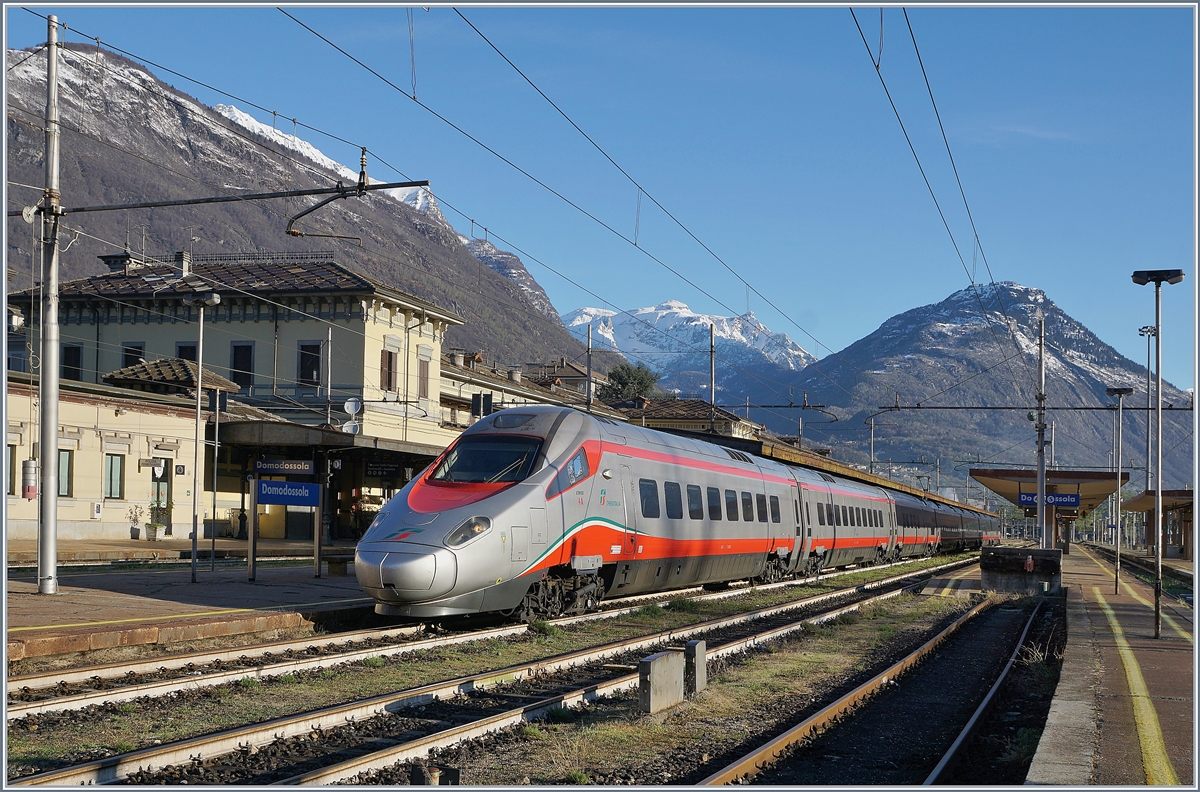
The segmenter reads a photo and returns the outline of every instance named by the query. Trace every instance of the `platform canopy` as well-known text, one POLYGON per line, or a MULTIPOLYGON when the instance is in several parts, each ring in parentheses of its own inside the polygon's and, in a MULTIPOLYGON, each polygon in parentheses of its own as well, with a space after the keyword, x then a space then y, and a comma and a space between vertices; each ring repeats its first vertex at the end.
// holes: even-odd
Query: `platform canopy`
MULTIPOLYGON (((1051 494, 1079 494, 1078 517, 1083 518, 1117 490, 1116 472, 1091 470, 1047 469, 1046 474, 1046 493, 1051 494)), ((1016 505, 1020 505, 1019 496, 1023 493, 1037 493, 1037 469, 979 469, 970 469, 970 476, 985 487, 1016 505)), ((1129 481, 1129 472, 1122 472, 1121 485, 1129 481)))
MULTIPOLYGON (((1164 490, 1162 494, 1163 511, 1191 508, 1193 504, 1194 490, 1164 490)), ((1127 512, 1148 512, 1153 511, 1155 504, 1155 490, 1147 490, 1136 497, 1124 502, 1121 507, 1127 512)))

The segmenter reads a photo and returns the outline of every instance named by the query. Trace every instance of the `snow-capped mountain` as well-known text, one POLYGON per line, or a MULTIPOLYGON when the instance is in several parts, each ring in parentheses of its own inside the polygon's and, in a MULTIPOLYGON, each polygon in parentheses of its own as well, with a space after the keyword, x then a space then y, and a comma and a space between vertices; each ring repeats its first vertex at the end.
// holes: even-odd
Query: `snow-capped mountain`
MULTIPOLYGON (((588 325, 592 326, 593 346, 618 352, 634 363, 641 362, 661 373, 664 377, 660 384, 687 393, 696 393, 707 389, 709 377, 709 327, 714 327, 719 391, 729 392, 727 380, 744 380, 748 372, 764 373, 771 378, 797 372, 813 361, 814 357, 785 334, 772 332, 750 312, 741 316, 728 317, 695 313, 681 301, 669 300, 658 305, 624 312, 592 307, 581 308, 563 315, 563 323, 576 338, 585 339, 588 325)), ((736 387, 736 395, 741 398, 744 388, 736 387)))
MULTIPOLYGON (((196 254, 330 250, 339 263, 461 314, 468 324, 450 330, 445 344, 483 352, 500 361, 518 362, 578 355, 580 348, 538 298, 543 293, 528 272, 514 282, 492 267, 482 269, 447 221, 428 188, 375 191, 331 203, 300 219, 294 227, 311 236, 297 238, 283 233, 290 219, 314 203, 311 198, 268 200, 89 214, 78 219, 84 232, 63 251, 61 276, 67 280, 104 271, 98 257, 125 246, 155 256, 187 249, 196 254)), ((343 163, 290 132, 291 120, 279 121, 279 130, 230 105, 211 107, 163 82, 138 63, 95 46, 67 43, 59 49, 62 196, 64 207, 98 205, 327 187, 358 182, 358 151, 351 151, 343 163)), ((7 162, 10 183, 37 185, 44 180, 45 53, 32 50, 7 51, 7 162)), ((11 220, 6 254, 11 267, 29 273, 28 231, 19 220, 11 220)), ((36 203, 41 190, 10 185, 13 206, 36 203)), ((367 170, 374 184, 390 174, 368 157, 367 170)))
POLYGON ((516 284, 526 296, 532 306, 556 322, 560 321, 559 315, 541 286, 526 269, 522 261, 516 254, 498 249, 488 241, 476 238, 471 239, 459 234, 460 239, 470 253, 476 257, 485 266, 516 284))
MULTIPOLYGON (((860 460, 867 456, 861 421, 886 405, 1015 408, 955 411, 955 420, 947 419, 948 412, 928 409, 902 409, 877 417, 876 442, 876 459, 908 460, 923 456, 961 463, 979 458, 982 464, 1014 461, 1031 465, 1036 453, 1033 426, 1026 415, 1036 407, 1038 319, 1044 317, 1046 330, 1046 390, 1055 432, 1057 462, 1069 466, 1107 467, 1113 440, 1114 413, 1106 409, 1076 410, 1063 408, 1102 408, 1114 402, 1104 393, 1107 387, 1133 387, 1133 394, 1125 399, 1125 457, 1127 465, 1145 466, 1146 367, 1126 358, 1061 309, 1040 289, 1005 282, 959 290, 940 302, 906 311, 885 321, 875 332, 805 369, 796 385, 808 392, 811 402, 823 401, 841 420, 822 429, 821 440, 860 460)), ((1164 413, 1164 464, 1168 486, 1182 486, 1191 476, 1190 412, 1164 413)), ((1164 404, 1188 406, 1192 395, 1164 382, 1164 404)))

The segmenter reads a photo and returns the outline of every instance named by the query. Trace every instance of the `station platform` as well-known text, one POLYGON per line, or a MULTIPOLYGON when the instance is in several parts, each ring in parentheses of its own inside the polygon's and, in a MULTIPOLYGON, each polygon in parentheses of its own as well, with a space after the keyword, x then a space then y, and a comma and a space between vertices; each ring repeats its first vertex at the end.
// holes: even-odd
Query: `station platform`
POLYGON ((1163 595, 1160 638, 1154 638, 1153 588, 1123 571, 1120 592, 1116 593, 1112 564, 1081 545, 1072 545, 1070 554, 1062 556, 1063 587, 1066 591, 1068 640, 1061 673, 1044 732, 1025 783, 1029 785, 1115 785, 1195 786, 1194 684, 1196 669, 1194 646, 1194 614, 1190 606, 1163 595))
POLYGON ((311 542, 264 540, 258 542, 256 580, 250 583, 245 563, 219 559, 245 558, 247 542, 217 539, 218 562, 214 571, 208 556, 211 541, 201 542, 195 583, 191 583, 190 539, 170 539, 158 542, 59 542, 59 592, 54 595, 37 594, 36 573, 11 566, 25 563, 21 557, 33 551, 10 541, 6 607, 7 655, 9 662, 139 646, 181 644, 228 636, 311 630, 314 622, 371 614, 372 602, 360 589, 351 569, 337 569, 337 561, 352 557, 353 545, 349 542, 323 548, 323 557, 335 559, 334 575, 324 563, 321 578, 314 577, 311 542), (287 564, 282 561, 307 555, 310 561, 287 564), (132 562, 130 567, 122 568, 121 561, 132 562))

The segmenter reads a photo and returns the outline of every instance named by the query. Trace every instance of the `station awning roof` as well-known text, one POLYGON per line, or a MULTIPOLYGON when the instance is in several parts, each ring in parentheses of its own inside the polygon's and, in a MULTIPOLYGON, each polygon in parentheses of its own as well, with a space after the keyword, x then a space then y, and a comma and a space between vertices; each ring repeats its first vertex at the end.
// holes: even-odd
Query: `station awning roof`
POLYGON ((308 426, 289 422, 253 421, 222 423, 220 430, 220 440, 222 444, 262 447, 315 447, 325 449, 374 449, 431 458, 438 456, 445 449, 440 446, 394 440, 363 435, 352 435, 340 431, 308 426))
MULTIPOLYGON (((1117 490, 1116 473, 1107 471, 1055 469, 1046 471, 1046 489, 1048 493, 1078 493, 1080 497, 1079 517, 1083 517, 1117 490)), ((982 485, 1015 505, 1019 505, 1019 494, 1037 492, 1037 469, 981 469, 970 469, 970 476, 982 485)), ((1129 472, 1122 472, 1121 484, 1129 480, 1129 472)))
MULTIPOLYGON (((1194 490, 1164 490, 1162 500, 1164 512, 1170 509, 1193 508, 1194 490)), ((1155 490, 1148 490, 1122 504, 1122 509, 1128 512, 1153 512, 1155 500, 1155 490)))

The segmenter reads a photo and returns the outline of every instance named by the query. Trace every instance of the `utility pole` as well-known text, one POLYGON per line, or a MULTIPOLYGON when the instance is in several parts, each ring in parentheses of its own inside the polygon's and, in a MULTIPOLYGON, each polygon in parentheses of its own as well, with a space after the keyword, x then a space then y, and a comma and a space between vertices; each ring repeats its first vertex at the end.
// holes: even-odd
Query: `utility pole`
POLYGON ((873 475, 874 473, 875 455, 875 426, 874 415, 870 419, 870 459, 869 472, 873 475))
POLYGON ((1039 318, 1039 358, 1038 369, 1039 383, 1037 395, 1038 410, 1035 427, 1037 431, 1037 526, 1042 530, 1042 548, 1053 549, 1053 538, 1046 524, 1046 470, 1045 437, 1046 424, 1045 419, 1045 329, 1044 318, 1039 318))
POLYGON ((332 364, 333 360, 332 349, 332 325, 327 328, 327 338, 326 347, 328 354, 326 384, 326 426, 331 426, 331 397, 332 375, 332 364))
POLYGON ((57 512, 59 488, 58 473, 58 415, 60 364, 59 320, 59 228, 60 216, 59 124, 57 75, 58 65, 58 26, 56 14, 48 17, 46 126, 45 135, 46 164, 45 168, 46 184, 42 214, 43 242, 43 288, 41 358, 39 374, 40 438, 38 460, 40 472, 40 517, 37 552, 39 594, 57 594, 57 512))
POLYGON ((1151 470, 1152 434, 1151 429, 1152 419, 1151 415, 1152 401, 1151 362, 1151 339, 1157 336, 1156 328, 1152 326, 1145 326, 1139 329, 1139 335, 1145 336, 1147 340, 1146 411, 1147 420, 1146 433, 1146 456, 1145 491, 1149 491, 1151 487, 1151 470))
POLYGON ((1110 397, 1115 395, 1118 399, 1117 408, 1117 425, 1115 434, 1117 449, 1116 473, 1115 510, 1116 515, 1114 544, 1116 556, 1114 570, 1114 594, 1120 595, 1120 562, 1121 540, 1121 521, 1122 451, 1122 435, 1123 423, 1122 419, 1123 397, 1132 394, 1133 388, 1125 388, 1107 388, 1106 392, 1110 397))
POLYGON ((587 329, 586 366, 587 370, 586 374, 585 391, 586 412, 591 413, 592 409, 592 379, 593 375, 592 368, 592 326, 589 322, 587 329))
POLYGON ((710 433, 715 433, 715 412, 716 408, 715 403, 715 324, 710 323, 710 433))

